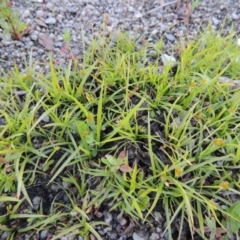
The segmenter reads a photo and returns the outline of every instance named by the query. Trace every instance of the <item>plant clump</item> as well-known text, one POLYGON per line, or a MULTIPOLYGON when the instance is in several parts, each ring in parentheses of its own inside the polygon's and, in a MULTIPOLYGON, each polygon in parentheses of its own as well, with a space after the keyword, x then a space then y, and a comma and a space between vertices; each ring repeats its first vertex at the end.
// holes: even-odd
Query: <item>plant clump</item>
POLYGON ((30 30, 30 26, 20 20, 19 12, 12 9, 11 6, 11 1, 7 0, 1 0, 0 3, 0 28, 4 29, 3 30, 3 34, 10 34, 14 40, 21 40, 23 36, 23 35, 27 34, 30 30))
POLYGON ((233 194, 238 197, 240 184, 239 168, 240 152, 240 110, 240 89, 230 84, 240 78, 239 71, 239 59, 240 49, 235 42, 233 34, 225 37, 221 37, 208 30, 198 38, 173 49, 178 55, 177 65, 167 64, 163 65, 160 59, 163 53, 162 40, 153 45, 140 40, 134 42, 125 34, 119 33, 114 46, 109 44, 110 40, 106 38, 95 39, 85 55, 82 63, 72 59, 66 67, 55 65, 52 58, 49 64, 50 70, 48 74, 43 75, 37 72, 34 65, 29 66, 23 74, 17 67, 10 73, 4 73, 0 80, 0 143, 0 213, 0 231, 9 231, 12 237, 27 231, 31 237, 37 230, 51 229, 53 239, 57 239, 67 234, 88 237, 93 235, 98 239, 103 239, 97 231, 100 225, 106 224, 101 217, 104 208, 130 218, 128 229, 141 221, 156 224, 160 221, 154 214, 156 209, 161 210, 166 221, 166 227, 161 236, 168 232, 169 239, 194 238, 211 239, 236 236, 240 228, 239 219, 239 201, 232 199, 233 194), (58 200, 58 194, 46 194, 52 185, 57 185, 68 200, 64 203, 58 200), (46 199, 37 207, 33 205, 33 192, 41 189, 46 199), (220 82, 221 77, 228 77, 229 82, 220 82), (59 186, 59 182, 63 182, 67 187, 59 186), (20 225, 17 229, 11 226, 20 225))

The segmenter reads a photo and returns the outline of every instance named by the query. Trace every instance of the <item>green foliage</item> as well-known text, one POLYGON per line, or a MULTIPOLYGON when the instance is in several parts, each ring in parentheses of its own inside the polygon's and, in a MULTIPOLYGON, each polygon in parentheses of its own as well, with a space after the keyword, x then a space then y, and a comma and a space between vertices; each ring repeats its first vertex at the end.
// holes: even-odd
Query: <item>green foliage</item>
MULTIPOLYGON (((18 231, 25 232, 35 229, 43 230, 47 227, 60 226, 53 239, 75 233, 88 237, 90 233, 101 239, 94 227, 103 223, 90 221, 89 215, 97 213, 102 205, 111 202, 111 210, 117 209, 123 214, 128 214, 135 222, 148 221, 156 207, 163 206, 169 239, 177 238, 172 232, 172 226, 177 220, 179 224, 179 239, 185 223, 189 223, 189 228, 193 237, 198 234, 204 239, 212 239, 236 233, 239 229, 239 202, 234 203, 223 194, 239 194, 239 181, 233 173, 239 171, 239 144, 240 138, 239 123, 240 90, 232 81, 240 78, 237 59, 240 51, 232 35, 221 37, 209 30, 193 41, 182 44, 173 49, 179 53, 178 69, 174 74, 170 66, 162 66, 158 60, 162 53, 162 41, 155 44, 142 43, 141 48, 136 49, 137 43, 124 34, 118 33, 114 47, 109 44, 110 40, 105 38, 95 39, 85 55, 81 65, 71 61, 65 68, 57 66, 50 60, 50 74, 43 75, 37 72, 34 65, 21 74, 17 67, 10 73, 3 73, 0 79, 0 118, 3 123, 0 126, 0 199, 7 207, 7 211, 0 219, 0 228, 8 223, 8 219, 22 218, 29 219, 28 226, 18 231), (54 200, 46 217, 40 207, 36 214, 31 212, 22 216, 17 210, 25 198, 31 204, 26 187, 32 185, 36 179, 47 175, 52 177, 47 184, 57 184, 59 178, 64 182, 74 186, 78 193, 68 189, 64 190, 71 204, 64 206, 54 200), (70 214, 72 223, 70 229, 68 223, 60 222, 60 218, 68 219, 70 214), (220 82, 222 76, 230 78, 230 82, 220 82), (10 197, 13 193, 17 198, 10 197)), ((66 42, 70 38, 66 33, 66 42)), ((8 230, 15 234, 15 229, 8 230)))
POLYGON ((230 216, 227 216, 227 220, 226 221, 231 233, 237 233, 240 229, 240 202, 238 201, 237 201, 229 207, 226 211, 230 216))
POLYGON ((68 29, 65 29, 64 31, 63 38, 65 43, 68 44, 71 42, 71 37, 70 33, 68 29))
POLYGON ((11 34, 12 37, 17 40, 21 40, 23 35, 27 34, 30 29, 28 25, 20 20, 19 16, 19 12, 12 9, 10 5, 11 5, 10 1, 6 0, 1 0, 0 5, 0 26, 3 30, 3 34, 11 34))

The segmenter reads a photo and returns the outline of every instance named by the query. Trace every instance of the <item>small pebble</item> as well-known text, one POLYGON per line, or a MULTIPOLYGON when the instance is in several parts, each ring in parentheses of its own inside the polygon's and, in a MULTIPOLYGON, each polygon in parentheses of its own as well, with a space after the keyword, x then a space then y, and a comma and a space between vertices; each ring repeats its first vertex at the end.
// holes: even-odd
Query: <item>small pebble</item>
POLYGON ((33 207, 36 211, 37 209, 38 211, 40 203, 42 199, 43 198, 39 196, 35 196, 32 201, 33 207))
POLYGON ((50 230, 46 229, 42 231, 41 231, 40 235, 41 239, 45 239, 47 236, 49 231, 50 230))
POLYGON ((122 217, 122 216, 120 213, 117 217, 117 219, 120 225, 122 226, 126 225, 128 221, 127 220, 126 218, 122 217))
POLYGON ((161 59, 163 63, 164 66, 170 65, 173 66, 176 64, 176 60, 175 57, 167 55, 168 54, 163 54, 161 57, 161 59))
POLYGON ((50 2, 49 1, 46 5, 46 8, 50 10, 53 8, 53 4, 50 2))
POLYGON ((104 212, 103 215, 104 213, 104 221, 108 224, 110 224, 113 218, 112 214, 108 212, 104 212))
POLYGON ((147 240, 147 238, 139 236, 135 231, 132 236, 133 240, 147 240))
POLYGON ((45 13, 45 12, 41 10, 37 10, 36 12, 36 16, 39 18, 40 18, 44 17, 45 13))
POLYGON ((55 24, 56 23, 56 19, 52 17, 47 17, 49 18, 46 18, 44 22, 47 24, 55 24))
MULTIPOLYGON (((11 233, 6 231, 1 234, 3 235, 0 235, 2 237, 0 239, 3 240, 7 239, 10 234, 11 233)), ((4 225, 1 226, 4 227, 4 225)), ((5 227, 6 227, 6 226, 5 225, 5 227)))
POLYGON ((72 184, 71 183, 62 181, 62 185, 64 189, 69 189, 70 188, 72 184))
POLYGON ((30 16, 30 12, 29 9, 26 9, 22 15, 22 18, 26 18, 30 16))
POLYGON ((174 35, 170 34, 165 34, 165 36, 168 40, 172 42, 176 40, 174 35))
POLYGON ((149 240, 159 240, 160 238, 159 234, 157 233, 152 233, 150 236, 149 240))
POLYGON ((232 13, 232 15, 231 15, 233 20, 238 20, 240 17, 240 15, 236 14, 237 13, 232 13))

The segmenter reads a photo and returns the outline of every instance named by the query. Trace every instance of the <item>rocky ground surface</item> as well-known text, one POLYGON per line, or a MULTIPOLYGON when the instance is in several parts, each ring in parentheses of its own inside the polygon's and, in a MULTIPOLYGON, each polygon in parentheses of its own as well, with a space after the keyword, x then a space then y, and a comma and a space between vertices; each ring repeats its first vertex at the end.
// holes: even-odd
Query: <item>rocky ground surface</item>
POLYGON ((176 0, 118 0, 114 1, 110 0, 20 0, 12 2, 13 7, 19 10, 22 21, 29 23, 31 27, 30 33, 22 38, 22 41, 16 41, 12 40, 10 35, 3 36, 0 28, 0 65, 6 71, 10 70, 15 62, 21 69, 25 68, 31 55, 33 62, 37 63, 36 70, 43 71, 44 66, 41 64, 48 62, 49 51, 53 52, 54 60, 60 64, 65 64, 68 60, 68 54, 60 50, 64 47, 64 41, 63 34, 65 29, 69 30, 71 37, 71 52, 80 59, 82 55, 84 43, 86 48, 91 43, 93 36, 103 35, 107 36, 111 34, 114 42, 114 34, 118 31, 126 31, 134 37, 142 37, 149 42, 155 42, 161 38, 165 41, 165 49, 168 49, 173 44, 184 38, 190 39, 195 36, 200 26, 204 29, 210 23, 216 31, 219 31, 225 22, 223 33, 227 33, 233 24, 237 33, 240 33, 240 0, 194 0, 192 6, 194 8, 189 17, 187 5, 181 0, 181 7, 176 11, 176 0))
MULTIPOLYGON (((0 28, 0 67, 6 71, 10 71, 16 63, 23 72, 31 60, 36 66, 36 71, 46 72, 49 68, 45 65, 49 60, 49 52, 53 53, 54 61, 62 65, 66 64, 69 58, 69 53, 63 52, 64 44, 64 39, 63 35, 65 28, 69 31, 72 40, 70 44, 71 48, 71 55, 81 59, 84 51, 91 42, 94 36, 102 35, 106 36, 111 35, 114 42, 114 34, 118 31, 126 31, 132 36, 137 38, 142 37, 149 42, 155 42, 161 38, 164 39, 166 52, 176 43, 181 39, 191 39, 196 35, 200 25, 203 30, 209 23, 217 33, 222 29, 222 34, 228 34, 232 26, 236 32, 236 38, 239 38, 240 32, 240 0, 205 0, 193 1, 192 7, 199 2, 199 5, 194 8, 190 15, 187 14, 189 10, 187 5, 183 0, 179 9, 176 9, 176 1, 160 0, 49 0, 13 0, 12 5, 14 9, 18 9, 22 20, 28 23, 31 27, 29 34, 23 37, 21 41, 12 40, 10 35, 4 36, 0 28)), ((102 211, 101 219, 107 223, 113 224, 111 228, 101 227, 97 230, 101 235, 103 239, 126 239, 143 240, 148 239, 152 240, 163 239, 169 239, 167 234, 162 235, 163 231, 166 226, 164 219, 164 214, 160 208, 154 212, 155 218, 159 220, 153 223, 151 228, 143 224, 139 227, 131 226, 131 219, 127 218, 117 218, 118 213, 108 211, 108 207, 102 211), (127 223, 130 225, 130 231, 126 234, 119 234, 118 230, 127 223)), ((59 190, 53 185, 40 189, 35 185, 35 190, 31 188, 33 203, 39 205, 39 199, 47 198, 59 190)), ((47 230, 42 230, 31 239, 51 239, 51 233, 47 230)), ((9 234, 0 232, 0 239, 5 240, 9 234)), ((79 236, 69 237, 65 236, 60 239, 83 239, 79 236)), ((18 239, 26 239, 28 235, 23 233, 18 239)), ((180 239, 189 239, 187 234, 180 239)))

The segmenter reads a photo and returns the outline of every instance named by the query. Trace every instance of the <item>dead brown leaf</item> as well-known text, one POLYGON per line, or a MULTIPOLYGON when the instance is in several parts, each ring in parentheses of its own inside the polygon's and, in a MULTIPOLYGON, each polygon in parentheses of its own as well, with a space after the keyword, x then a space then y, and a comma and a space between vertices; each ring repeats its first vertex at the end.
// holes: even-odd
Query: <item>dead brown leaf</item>
POLYGON ((131 167, 125 164, 122 164, 119 168, 120 171, 124 173, 128 172, 132 172, 133 170, 131 167))
POLYGON ((126 156, 126 150, 125 149, 119 153, 118 158, 120 159, 124 159, 126 156))
POLYGON ((38 38, 39 44, 40 44, 48 50, 50 51, 54 49, 54 44, 52 38, 50 38, 47 34, 41 33, 39 35, 39 40, 38 38))

